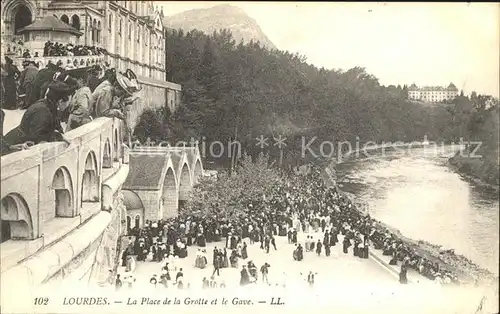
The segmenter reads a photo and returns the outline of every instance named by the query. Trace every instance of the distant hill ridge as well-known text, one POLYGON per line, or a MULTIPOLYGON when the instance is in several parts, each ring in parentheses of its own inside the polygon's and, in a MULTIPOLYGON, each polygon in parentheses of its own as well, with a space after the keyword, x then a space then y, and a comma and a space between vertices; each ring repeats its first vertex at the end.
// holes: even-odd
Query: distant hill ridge
POLYGON ((261 45, 265 46, 269 49, 276 49, 275 45, 263 32, 255 20, 246 14, 244 10, 238 7, 224 4, 215 6, 207 9, 195 9, 164 17, 164 25, 169 28, 176 29, 182 29, 188 31, 194 29, 210 34, 221 29, 228 29, 232 32, 233 36, 238 44, 242 39, 244 43, 248 43, 250 40, 259 41, 261 45))

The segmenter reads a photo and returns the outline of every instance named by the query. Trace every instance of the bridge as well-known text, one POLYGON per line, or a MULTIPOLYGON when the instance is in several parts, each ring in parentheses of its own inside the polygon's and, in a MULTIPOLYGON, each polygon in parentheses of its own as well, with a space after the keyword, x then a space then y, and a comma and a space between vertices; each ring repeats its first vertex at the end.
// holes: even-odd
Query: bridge
POLYGON ((15 300, 15 296, 23 296, 33 288, 44 284, 61 282, 103 282, 116 263, 116 248, 118 237, 126 232, 126 224, 137 211, 148 220, 175 216, 178 212, 178 202, 186 200, 192 187, 203 172, 199 151, 196 147, 128 150, 122 142, 123 127, 122 120, 102 117, 66 133, 71 145, 61 142, 44 143, 1 157, 1 221, 2 241, 0 245, 1 257, 1 289, 2 305, 9 300, 15 300), (133 205, 139 199, 142 208, 133 205))
POLYGON ((127 209, 127 227, 131 229, 134 220, 134 226, 141 227, 145 220, 155 220, 171 218, 177 216, 179 204, 186 201, 192 188, 203 174, 203 169, 199 149, 195 147, 142 147, 130 150, 128 155, 130 168, 129 174, 123 186, 124 203, 127 209))

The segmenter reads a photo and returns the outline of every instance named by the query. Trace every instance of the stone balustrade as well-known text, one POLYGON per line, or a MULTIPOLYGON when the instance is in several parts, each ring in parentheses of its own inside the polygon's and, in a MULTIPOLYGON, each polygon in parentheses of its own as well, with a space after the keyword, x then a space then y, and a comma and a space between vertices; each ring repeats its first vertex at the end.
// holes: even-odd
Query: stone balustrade
POLYGON ((0 249, 1 257, 2 292, 8 282, 4 278, 24 278, 26 282, 16 284, 17 286, 38 285, 48 280, 100 236, 110 220, 109 215, 114 209, 112 200, 119 192, 128 174, 128 165, 122 162, 122 120, 102 117, 66 133, 71 145, 61 142, 43 143, 26 150, 1 157, 1 206, 2 228, 10 232, 10 238, 3 238, 0 249))
MULTIPOLYGON (((38 63, 39 63, 39 69, 43 68, 50 62, 56 65, 58 62, 62 62, 62 68, 67 69, 72 69, 89 67, 95 65, 103 65, 105 61, 105 55, 93 55, 91 56, 55 56, 32 58, 28 59, 38 63)), ((13 58, 15 65, 17 65, 19 69, 22 69, 22 63, 26 58, 19 57, 13 58)))

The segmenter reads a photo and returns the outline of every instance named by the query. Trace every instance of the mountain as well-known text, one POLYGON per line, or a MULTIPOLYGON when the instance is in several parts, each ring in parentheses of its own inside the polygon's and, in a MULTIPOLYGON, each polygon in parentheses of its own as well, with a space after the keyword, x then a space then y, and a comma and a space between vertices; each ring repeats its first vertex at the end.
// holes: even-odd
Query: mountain
POLYGON ((219 5, 206 9, 196 9, 183 12, 173 15, 165 17, 163 22, 167 28, 188 30, 197 29, 211 35, 215 30, 228 29, 232 32, 237 44, 242 40, 246 43, 251 40, 258 41, 269 49, 276 49, 276 47, 264 33, 254 19, 250 17, 240 8, 230 5, 219 5))

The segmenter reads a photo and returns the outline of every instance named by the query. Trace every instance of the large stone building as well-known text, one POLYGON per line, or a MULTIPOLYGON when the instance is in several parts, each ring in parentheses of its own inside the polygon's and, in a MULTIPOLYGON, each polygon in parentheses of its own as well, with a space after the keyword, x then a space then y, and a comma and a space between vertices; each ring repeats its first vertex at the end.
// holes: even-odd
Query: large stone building
POLYGON ((5 55, 10 55, 19 66, 22 62, 22 53, 28 49, 33 59, 43 67, 49 62, 56 63, 60 61, 63 65, 70 64, 76 67, 83 67, 107 62, 111 66, 120 70, 131 69, 137 74, 143 86, 144 105, 136 107, 137 112, 141 112, 146 107, 157 107, 167 104, 173 111, 180 104, 181 86, 166 81, 166 30, 162 24, 163 13, 154 7, 153 1, 86 1, 64 0, 2 0, 1 5, 2 44, 1 48, 2 62, 5 55), (51 42, 68 43, 75 45, 100 47, 106 51, 102 55, 68 56, 43 56, 45 43, 50 40, 51 42))
POLYGON ((456 86, 451 82, 448 87, 434 86, 427 86, 419 88, 413 83, 408 89, 408 98, 411 100, 417 100, 430 103, 437 103, 453 99, 458 95, 458 90, 456 86))

